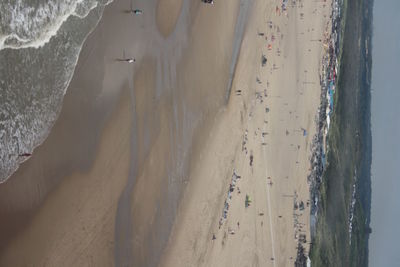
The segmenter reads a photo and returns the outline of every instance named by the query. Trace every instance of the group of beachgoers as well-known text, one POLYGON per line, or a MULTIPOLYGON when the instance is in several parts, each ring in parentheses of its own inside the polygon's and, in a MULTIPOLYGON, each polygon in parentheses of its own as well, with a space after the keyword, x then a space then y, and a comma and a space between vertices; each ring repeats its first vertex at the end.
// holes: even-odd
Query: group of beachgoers
POLYGON ((334 97, 338 67, 339 41, 341 37, 340 34, 340 26, 341 12, 339 0, 332 0, 332 10, 331 21, 327 23, 325 30, 324 39, 321 41, 325 49, 325 53, 322 60, 322 69, 320 78, 321 90, 321 102, 318 115, 317 130, 312 142, 312 151, 310 173, 308 177, 308 182, 310 186, 311 204, 311 235, 315 234, 315 229, 318 213, 318 208, 320 196, 319 189, 322 182, 322 176, 326 163, 327 147, 327 137, 330 125, 330 118, 334 108, 334 97))

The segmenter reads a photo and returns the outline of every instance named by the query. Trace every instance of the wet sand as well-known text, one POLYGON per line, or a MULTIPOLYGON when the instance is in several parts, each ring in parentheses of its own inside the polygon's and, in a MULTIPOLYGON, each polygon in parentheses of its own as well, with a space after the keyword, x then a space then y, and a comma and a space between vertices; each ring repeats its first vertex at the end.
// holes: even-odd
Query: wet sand
POLYGON ((175 27, 180 14, 183 1, 184 0, 159 0, 157 4, 156 13, 156 23, 159 30, 161 34, 165 37, 169 36, 174 29, 175 27))
POLYGON ((182 191, 187 183, 191 157, 195 154, 214 115, 223 104, 228 81, 234 35, 235 18, 238 11, 238 3, 230 3, 212 8, 195 1, 146 1, 136 6, 145 12, 140 16, 128 15, 125 11, 130 7, 130 1, 116 1, 107 7, 98 26, 86 41, 81 53, 74 75, 65 97, 61 113, 48 138, 6 183, 0 185, 0 203, 1 229, 0 266, 72 266, 90 265, 97 266, 155 266, 168 239, 182 191), (136 64, 130 65, 116 60, 124 57, 136 57, 136 64), (163 29, 156 22, 161 22, 167 28, 163 29), (162 12, 163 9, 181 12, 162 12))

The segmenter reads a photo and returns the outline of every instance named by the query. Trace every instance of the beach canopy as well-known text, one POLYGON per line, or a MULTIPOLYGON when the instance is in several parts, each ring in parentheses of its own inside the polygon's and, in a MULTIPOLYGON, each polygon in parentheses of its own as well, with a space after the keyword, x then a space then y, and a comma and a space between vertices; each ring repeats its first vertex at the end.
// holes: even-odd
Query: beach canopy
POLYGON ((250 205, 251 201, 250 197, 246 194, 245 205, 245 207, 248 207, 250 205))

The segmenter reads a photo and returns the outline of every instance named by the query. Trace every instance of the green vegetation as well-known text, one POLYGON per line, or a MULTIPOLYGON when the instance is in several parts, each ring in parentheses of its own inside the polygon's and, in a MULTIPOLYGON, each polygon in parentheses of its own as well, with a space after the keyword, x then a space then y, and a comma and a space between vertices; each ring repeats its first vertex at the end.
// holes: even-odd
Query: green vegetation
POLYGON ((328 144, 329 148, 327 158, 328 163, 324 171, 321 185, 319 189, 321 197, 319 204, 318 220, 310 254, 312 266, 368 266, 368 235, 371 231, 369 227, 371 190, 370 179, 371 152, 370 111, 370 80, 371 58, 370 54, 365 52, 367 47, 370 51, 370 42, 372 19, 372 0, 345 0, 342 9, 344 15, 341 19, 341 26, 342 38, 340 44, 339 64, 340 68, 336 82, 336 91, 334 99, 335 106, 328 135, 328 144), (354 182, 356 186, 355 204, 351 240, 350 244, 349 223, 353 188, 354 182))

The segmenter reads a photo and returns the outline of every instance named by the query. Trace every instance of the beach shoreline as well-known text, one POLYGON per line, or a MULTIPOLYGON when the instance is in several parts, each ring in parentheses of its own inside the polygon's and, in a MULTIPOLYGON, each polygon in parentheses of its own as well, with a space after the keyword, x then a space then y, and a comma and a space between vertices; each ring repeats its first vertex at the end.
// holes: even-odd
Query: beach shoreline
POLYGON ((305 241, 305 249, 308 254, 310 209, 307 178, 310 168, 311 145, 315 130, 314 120, 320 103, 320 64, 324 51, 322 43, 315 40, 322 38, 330 12, 330 5, 322 3, 279 3, 259 0, 245 1, 216 2, 212 5, 190 0, 158 0, 146 1, 137 6, 144 14, 135 16, 126 12, 131 1, 114 1, 105 8, 103 16, 84 44, 59 117, 47 139, 7 182, 0 185, 0 217, 4 218, 0 232, 0 265, 69 266, 90 265, 101 266, 225 266, 253 264, 267 266, 286 266, 295 264, 298 243, 305 241), (134 65, 120 59, 135 58, 134 65))

